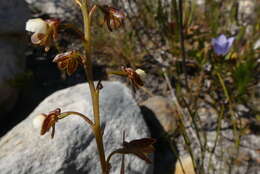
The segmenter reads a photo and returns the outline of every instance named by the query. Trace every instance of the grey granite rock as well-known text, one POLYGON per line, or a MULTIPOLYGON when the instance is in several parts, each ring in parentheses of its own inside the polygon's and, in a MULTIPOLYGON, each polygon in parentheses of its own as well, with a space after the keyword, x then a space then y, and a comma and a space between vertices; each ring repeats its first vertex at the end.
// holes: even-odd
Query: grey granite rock
POLYGON ((29 9, 28 9, 24 0, 2 0, 4 1, 0 1, 0 24, 1 22, 0 29, 0 36, 2 32, 3 33, 7 34, 7 33, 11 34, 16 33, 25 33, 24 28, 25 23, 28 18, 30 14, 29 9))
POLYGON ((25 59, 23 54, 23 50, 25 46, 24 37, 25 33, 25 23, 28 18, 30 13, 28 9, 24 0, 8 0, 6 1, 0 1, 0 53, 1 57, 0 72, 0 115, 1 115, 0 119, 4 117, 7 112, 11 110, 14 105, 15 104, 18 92, 18 89, 13 86, 9 81, 15 81, 17 75, 24 71, 25 59))
MULTIPOLYGON (((239 0, 238 17, 241 23, 243 23, 245 25, 252 24, 256 22, 256 13, 257 1, 255 0, 239 0)), ((258 0, 258 4, 259 6, 259 2, 258 0)))
MULTIPOLYGON (((41 113, 45 113, 58 107, 65 111, 77 111, 87 115, 92 118, 92 112, 88 85, 84 83, 65 89, 56 92, 48 97, 23 121, 15 127, 8 133, 0 139, 0 168, 1 174, 5 174, 9 173, 16 174, 24 174, 28 173, 39 174, 96 174, 101 173, 96 146, 95 140, 88 125, 80 118, 76 116, 71 116, 59 121, 56 125, 56 132, 53 140, 49 134, 42 136, 39 135, 39 130, 35 130, 32 125, 32 121, 35 116, 41 113)), ((100 101, 101 109, 102 127, 105 128, 103 137, 107 156, 114 149, 119 147, 122 142, 122 132, 126 130, 126 141, 138 138, 149 137, 149 131, 144 121, 139 108, 131 95, 130 90, 120 83, 116 82, 105 82, 101 91, 101 96, 100 101)), ((143 161, 131 155, 126 155, 126 173, 144 174, 152 173, 152 165, 148 165, 143 161)), ((112 166, 111 173, 119 173, 120 169, 120 156, 116 156, 112 158, 112 166)))
MULTIPOLYGON (((37 13, 35 14, 46 14, 50 16, 50 17, 59 18, 66 21, 74 22, 79 22, 81 19, 81 12, 78 7, 74 1, 75 0, 26 0, 26 1, 31 9, 37 13)), ((128 15, 132 14, 137 11, 136 4, 134 1, 129 1, 109 0, 91 0, 89 6, 91 6, 94 4, 99 4, 104 5, 102 4, 112 5, 112 6, 126 10, 126 11, 128 15)))
POLYGON ((79 20, 77 19, 78 17, 81 21, 80 10, 76 4, 73 0, 25 0, 30 8, 32 10, 37 14, 43 15, 43 14, 47 15, 46 14, 53 18, 58 18, 63 20, 70 21, 79 20))
POLYGON ((25 64, 25 59, 23 53, 23 49, 25 45, 23 45, 23 40, 19 40, 17 39, 22 37, 13 38, 15 37, 4 36, 6 37, 0 37, 0 51, 1 59, 0 57, 1 62, 0 67, 0 96, 1 94, 0 103, 0 115, 4 115, 7 112, 11 110, 14 105, 15 104, 18 93, 18 89, 15 85, 15 80, 18 75, 19 74, 23 72, 25 64))
MULTIPOLYGON (((195 160, 198 162, 200 169, 204 168, 206 174, 246 174, 256 174, 260 171, 259 160, 260 138, 258 134, 249 129, 250 125, 247 127, 243 127, 242 133, 239 146, 236 145, 236 141, 237 133, 234 137, 234 131, 230 124, 227 120, 223 119, 221 123, 221 128, 218 135, 217 130, 217 122, 218 116, 216 111, 211 106, 204 103, 198 111, 198 115, 202 124, 199 125, 199 133, 202 145, 206 144, 207 149, 204 155, 206 156, 202 160, 202 152, 198 137, 196 134, 194 127, 190 125, 189 121, 185 121, 186 130, 191 142, 191 148, 193 152, 195 160), (214 153, 212 152, 215 147, 214 153)), ((178 148, 181 157, 184 157, 189 154, 182 136, 181 136, 176 140, 178 148)), ((259 130, 259 125, 255 124, 255 129, 259 130)), ((242 123, 243 119, 241 119, 241 125, 242 123)))
POLYGON ((161 96, 154 96, 148 99, 144 102, 141 104, 143 105, 150 109, 153 112, 163 128, 164 128, 164 131, 168 133, 173 133, 176 129, 177 125, 176 116, 177 118, 176 110, 174 110, 174 109, 171 102, 168 99, 161 96))

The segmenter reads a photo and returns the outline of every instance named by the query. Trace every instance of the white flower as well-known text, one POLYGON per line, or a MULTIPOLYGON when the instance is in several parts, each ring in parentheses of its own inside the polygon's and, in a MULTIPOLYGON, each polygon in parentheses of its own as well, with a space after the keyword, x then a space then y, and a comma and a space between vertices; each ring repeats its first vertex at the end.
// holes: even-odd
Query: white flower
POLYGON ((41 115, 37 115, 33 120, 33 127, 36 129, 41 130, 43 123, 46 118, 47 117, 43 114, 39 114, 41 115))
POLYGON ((41 19, 42 18, 37 18, 35 19, 29 19, 26 23, 26 30, 31 32, 38 33, 46 34, 48 30, 48 23, 41 19))
POLYGON ((136 69, 135 72, 139 75, 142 80, 145 79, 146 75, 145 71, 144 71, 141 69, 136 69))

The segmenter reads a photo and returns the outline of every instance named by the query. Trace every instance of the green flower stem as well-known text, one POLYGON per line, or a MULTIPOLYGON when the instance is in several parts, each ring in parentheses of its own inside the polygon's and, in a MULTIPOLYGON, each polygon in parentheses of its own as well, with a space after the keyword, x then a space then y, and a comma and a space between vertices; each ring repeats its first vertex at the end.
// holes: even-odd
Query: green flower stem
POLYGON ((216 134, 217 133, 214 143, 212 150, 211 148, 211 152, 210 154, 208 166, 209 166, 208 168, 208 172, 210 172, 211 167, 213 172, 214 171, 214 167, 212 161, 212 157, 215 152, 215 148, 216 149, 219 138, 221 135, 221 126, 224 113, 224 108, 222 105, 221 111, 222 112, 218 113, 217 126, 217 130, 216 134))
POLYGON ((112 74, 122 76, 127 76, 127 73, 120 71, 107 71, 107 74, 112 74))
MULTIPOLYGON (((235 113, 232 108, 232 101, 229 94, 224 81, 219 72, 216 72, 218 78, 223 89, 225 95, 228 101, 229 106, 228 104, 228 106, 230 111, 230 113, 233 118, 231 118, 231 123, 233 126, 233 134, 235 138, 236 154, 236 156, 238 156, 240 147, 240 142, 241 132, 237 130, 238 125, 237 125, 235 113)), ((231 169, 230 167, 231 172, 233 168, 233 165, 230 165, 231 169)), ((233 160, 232 163, 234 162, 233 160)))
POLYGON ((85 120, 92 128, 94 124, 86 115, 85 115, 78 112, 70 111, 69 112, 65 112, 61 113, 58 117, 60 119, 62 119, 71 115, 75 115, 79 116, 85 120))
POLYGON ((176 2, 172 2, 175 4, 173 4, 176 17, 178 20, 178 26, 180 42, 180 46, 182 59, 182 67, 185 77, 185 85, 188 90, 189 90, 188 80, 187 78, 186 61, 186 53, 185 46, 184 41, 185 43, 185 38, 183 22, 183 2, 182 0, 178 0, 178 3, 174 0, 176 2), (178 9, 177 7, 178 4, 178 9), (179 10, 176 10, 177 9, 179 10))
POLYGON ((93 132, 95 136, 97 147, 99 154, 102 171, 103 174, 107 173, 106 172, 106 161, 103 143, 102 134, 100 124, 99 100, 99 91, 95 89, 95 87, 93 79, 93 74, 91 58, 91 27, 90 18, 88 10, 87 0, 81 0, 81 9, 83 17, 84 27, 84 33, 85 41, 84 46, 86 51, 86 55, 84 58, 83 62, 85 71, 88 81, 92 99, 93 110, 94 118, 93 132))

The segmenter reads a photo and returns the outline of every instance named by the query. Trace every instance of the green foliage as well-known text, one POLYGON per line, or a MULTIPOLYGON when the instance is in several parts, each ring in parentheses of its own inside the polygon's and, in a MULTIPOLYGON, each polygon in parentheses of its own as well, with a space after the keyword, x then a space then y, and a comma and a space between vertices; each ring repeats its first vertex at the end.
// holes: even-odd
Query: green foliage
POLYGON ((237 95, 240 96, 244 95, 246 93, 247 89, 248 86, 253 79, 254 77, 254 69, 256 65, 253 59, 250 59, 243 63, 238 63, 238 64, 235 68, 233 74, 235 82, 236 90, 237 88, 237 95))

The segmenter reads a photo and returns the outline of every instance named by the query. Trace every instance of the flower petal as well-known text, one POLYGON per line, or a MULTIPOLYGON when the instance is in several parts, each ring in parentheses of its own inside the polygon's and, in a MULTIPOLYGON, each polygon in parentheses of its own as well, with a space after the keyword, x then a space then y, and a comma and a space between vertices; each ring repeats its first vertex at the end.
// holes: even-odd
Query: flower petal
POLYGON ((227 43, 227 39, 225 35, 221 34, 217 39, 216 37, 216 43, 220 44, 218 45, 223 45, 227 43))
POLYGON ((155 143, 156 141, 155 139, 151 138, 143 138, 141 139, 133 140, 128 143, 127 143, 129 147, 130 144, 130 147, 141 148, 143 148, 151 145, 155 143))
POLYGON ((214 48, 214 52, 218 55, 225 55, 228 51, 228 43, 225 44, 227 45, 220 45, 217 43, 213 46, 214 48))
POLYGON ((41 44, 44 39, 45 39, 45 35, 41 33, 34 33, 31 37, 31 41, 32 43, 38 45, 36 44, 41 44))
POLYGON ((74 59, 67 60, 70 62, 68 62, 67 71, 68 75, 72 75, 77 69, 78 65, 78 61, 74 59))
POLYGON ((29 19, 26 23, 26 30, 32 32, 46 34, 48 30, 48 25, 45 21, 40 18, 35 18, 37 19, 29 19))
POLYGON ((55 123, 52 127, 51 139, 52 138, 53 139, 55 132, 55 123))
POLYGON ((142 80, 138 74, 136 73, 133 74, 133 79, 132 79, 135 85, 137 85, 137 87, 145 85, 144 84, 142 80))
POLYGON ((133 152, 132 154, 136 155, 136 156, 150 164, 153 162, 145 155, 146 154, 139 152, 141 153, 137 152, 133 152))
POLYGON ((228 48, 229 50, 232 45, 235 39, 235 37, 230 37, 228 40, 228 48))
POLYGON ((52 125, 55 124, 50 116, 47 116, 43 123, 41 131, 41 135, 43 135, 47 132, 48 132, 52 125))
POLYGON ((65 60, 57 63, 59 69, 61 70, 65 70, 68 65, 68 60, 65 60))
POLYGON ((73 52, 72 51, 68 51, 68 52, 58 54, 54 57, 53 62, 57 63, 58 62, 65 61, 65 60, 70 58, 71 57, 73 52))

